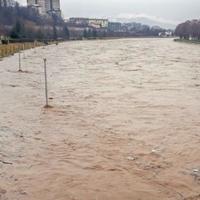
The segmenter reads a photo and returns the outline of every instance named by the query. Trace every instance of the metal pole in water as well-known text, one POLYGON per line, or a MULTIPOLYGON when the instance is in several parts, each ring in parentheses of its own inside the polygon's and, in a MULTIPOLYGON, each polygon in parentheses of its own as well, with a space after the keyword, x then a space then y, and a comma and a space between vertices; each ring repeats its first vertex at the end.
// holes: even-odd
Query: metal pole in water
POLYGON ((25 60, 25 44, 23 44, 23 57, 25 60))
POLYGON ((36 53, 36 41, 34 41, 34 53, 36 53))
POLYGON ((49 108, 48 99, 48 88, 47 73, 47 60, 48 59, 44 58, 44 69, 45 83, 45 93, 46 103, 45 108, 49 108))
POLYGON ((21 51, 19 49, 19 70, 17 71, 22 72, 21 65, 21 51))

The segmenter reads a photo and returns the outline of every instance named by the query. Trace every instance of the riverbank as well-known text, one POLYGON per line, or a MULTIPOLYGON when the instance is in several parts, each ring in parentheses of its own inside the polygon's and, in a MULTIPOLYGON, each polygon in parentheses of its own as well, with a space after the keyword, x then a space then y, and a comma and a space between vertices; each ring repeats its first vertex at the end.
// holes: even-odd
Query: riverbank
POLYGON ((25 58, 22 57, 22 68, 25 73, 18 73, 18 55, 6 57, 0 63, 0 200, 9 200, 112 200, 199 200, 200 190, 200 92, 199 46, 176 43, 171 39, 122 39, 120 40, 104 40, 65 42, 56 45, 40 47, 25 51, 25 58), (49 98, 50 109, 45 109, 43 58, 47 59, 49 98))
POLYGON ((179 39, 174 39, 175 42, 180 42, 194 44, 200 44, 200 40, 193 40, 179 39))
POLYGON ((11 56, 9 55, 14 55, 16 53, 30 49, 31 49, 47 45, 55 44, 59 42, 58 41, 42 42, 35 41, 33 42, 19 42, 4 44, 0 44, 0 59, 4 57, 11 56))
MULTIPOLYGON (((34 48, 47 45, 56 44, 63 42, 67 42, 82 41, 91 41, 96 40, 94 41, 103 40, 111 40, 130 39, 157 39, 161 38, 164 39, 169 39, 169 37, 160 37, 154 36, 156 37, 150 36, 145 36, 147 37, 141 36, 136 36, 134 37, 124 37, 126 38, 118 37, 112 37, 96 38, 92 38, 74 39, 70 39, 65 41, 63 40, 52 41, 52 40, 37 41, 27 42, 25 40, 20 42, 17 42, 13 41, 9 43, 7 40, 8 44, 0 44, 0 58, 6 57, 12 55, 19 52, 19 51, 23 51, 34 48)), ((173 38, 172 36, 171 38, 173 38)))

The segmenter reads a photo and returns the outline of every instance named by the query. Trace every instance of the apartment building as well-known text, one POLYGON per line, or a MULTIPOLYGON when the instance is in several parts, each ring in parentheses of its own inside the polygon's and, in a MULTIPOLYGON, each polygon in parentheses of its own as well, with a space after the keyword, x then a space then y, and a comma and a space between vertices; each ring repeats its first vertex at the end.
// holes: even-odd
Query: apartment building
POLYGON ((45 4, 45 0, 27 0, 27 6, 33 7, 33 8, 37 9, 40 14, 42 15, 46 14, 45 4))
POLYGON ((39 13, 43 15, 48 14, 54 13, 60 16, 61 16, 60 1, 61 0, 27 0, 27 5, 35 8, 39 11, 39 13))
POLYGON ((61 14, 60 5, 60 0, 45 0, 45 8, 47 13, 52 12, 54 12, 58 14, 61 14))
POLYGON ((106 28, 104 29, 108 28, 108 21, 107 19, 103 19, 89 18, 70 18, 69 21, 69 23, 77 26, 86 26, 98 29, 102 28, 106 28))
POLYGON ((13 0, 0 0, 0 7, 14 7, 16 4, 17 3, 13 0))

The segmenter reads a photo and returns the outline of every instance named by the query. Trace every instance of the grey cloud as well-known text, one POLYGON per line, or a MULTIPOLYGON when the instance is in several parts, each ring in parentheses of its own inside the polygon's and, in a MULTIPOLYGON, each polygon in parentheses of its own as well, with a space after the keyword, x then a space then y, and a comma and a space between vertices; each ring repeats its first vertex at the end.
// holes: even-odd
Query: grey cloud
MULTIPOLYGON (((194 18, 199 18, 200 3, 199 0, 61 0, 62 10, 65 17, 77 16, 82 17, 80 16, 91 17, 103 17, 116 18, 120 15, 140 15, 142 14, 148 16, 153 16, 158 19, 163 20, 170 21, 176 23, 176 22, 194 18)), ((18 1, 25 4, 25 0, 20 0, 18 1)))

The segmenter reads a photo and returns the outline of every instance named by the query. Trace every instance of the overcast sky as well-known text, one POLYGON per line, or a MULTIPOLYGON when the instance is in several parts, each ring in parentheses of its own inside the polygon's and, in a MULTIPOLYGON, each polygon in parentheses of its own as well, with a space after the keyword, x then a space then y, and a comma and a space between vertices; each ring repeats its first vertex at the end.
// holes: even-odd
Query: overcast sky
MULTIPOLYGON (((152 19, 156 19, 164 22, 165 21, 171 23, 175 23, 183 21, 187 19, 200 18, 200 0, 61 0, 61 8, 63 13, 66 18, 74 16, 75 17, 104 17, 112 19, 121 18, 133 18, 136 16, 146 17, 152 19)), ((25 4, 26 0, 17 0, 21 3, 25 4)))

